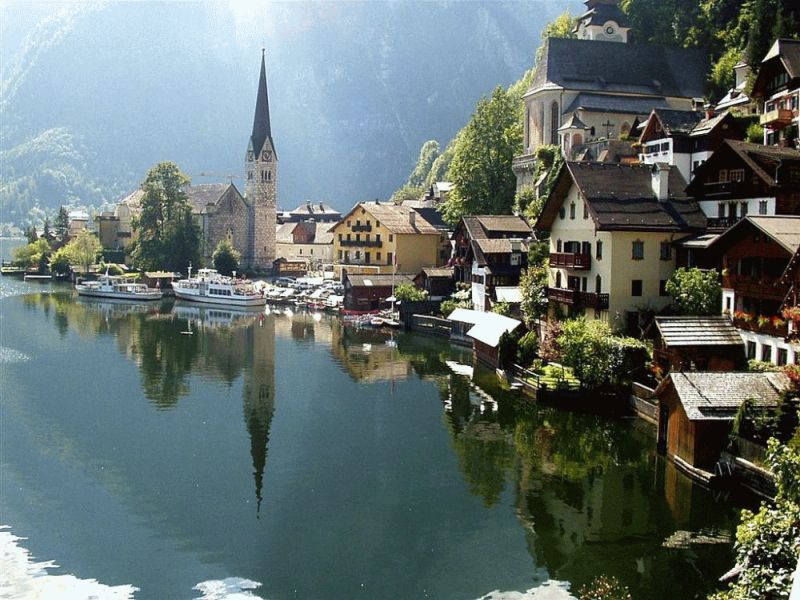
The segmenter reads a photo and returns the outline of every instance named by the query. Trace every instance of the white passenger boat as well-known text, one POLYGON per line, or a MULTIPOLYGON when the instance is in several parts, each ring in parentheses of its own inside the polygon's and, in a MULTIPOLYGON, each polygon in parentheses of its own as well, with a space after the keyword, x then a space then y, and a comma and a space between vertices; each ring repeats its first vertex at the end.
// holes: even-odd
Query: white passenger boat
POLYGON ((230 306, 262 306, 266 304, 266 299, 264 294, 256 289, 252 282, 234 277, 223 276, 213 269, 199 269, 196 276, 192 278, 190 266, 188 278, 179 280, 172 285, 176 298, 189 301, 230 306))
POLYGON ((116 299, 121 300, 147 301, 160 300, 164 294, 158 289, 149 287, 145 284, 132 282, 127 278, 120 276, 112 276, 107 273, 96 280, 82 282, 74 286, 79 296, 116 299))

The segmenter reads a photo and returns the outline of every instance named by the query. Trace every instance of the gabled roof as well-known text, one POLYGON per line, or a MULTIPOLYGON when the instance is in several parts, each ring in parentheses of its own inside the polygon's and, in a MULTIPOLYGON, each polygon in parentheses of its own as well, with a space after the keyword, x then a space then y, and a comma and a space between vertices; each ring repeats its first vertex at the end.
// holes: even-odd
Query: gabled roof
POLYGON ((301 204, 289 212, 290 215, 307 217, 311 218, 317 216, 327 216, 338 217, 341 213, 332 207, 321 202, 312 202, 308 201, 301 204))
POLYGON ((452 268, 425 268, 421 270, 427 278, 452 278, 454 272, 452 268))
POLYGON ((652 112, 660 122, 663 130, 666 135, 682 134, 689 134, 704 118, 704 113, 697 111, 692 111, 665 109, 656 108, 652 112))
POLYGON ((485 254, 509 254, 515 251, 524 253, 528 253, 528 244, 526 240, 506 239, 508 238, 496 239, 479 238, 472 241, 485 254))
POLYGON ((794 254, 800 244, 800 216, 781 215, 777 216, 766 216, 748 215, 739 221, 724 232, 714 241, 713 245, 719 244, 735 235, 749 224, 755 227, 767 235, 787 251, 790 255, 794 254))
POLYGON ((217 204, 223 196, 229 193, 235 193, 240 199, 244 200, 236 187, 232 183, 222 184, 218 183, 214 184, 205 184, 189 185, 184 188, 187 198, 192 207, 192 211, 197 214, 202 214, 208 212, 208 206, 217 204))
POLYGON ((657 316, 654 320, 657 329, 664 343, 668 347, 697 346, 743 346, 744 343, 737 329, 727 317, 721 316, 708 316, 704 317, 692 316, 657 316))
POLYGON ((487 234, 495 233, 521 233, 523 238, 529 236, 532 231, 530 226, 524 218, 516 215, 479 215, 474 217, 487 234))
POLYGON ((775 407, 780 401, 782 392, 789 388, 788 376, 780 372, 757 373, 753 372, 672 372, 658 387, 655 394, 659 396, 672 384, 689 420, 732 420, 744 400, 752 400, 756 406, 764 408, 775 407))
POLYGON ((598 230, 656 231, 689 232, 705 230, 706 217, 695 201, 684 196, 683 191, 685 183, 677 168, 670 168, 668 178, 669 199, 657 200, 652 188, 652 165, 587 162, 570 162, 561 170, 551 193, 535 226, 537 230, 550 230, 572 185, 576 185, 582 197, 586 199, 590 216, 598 230))
POLYGON ((666 96, 690 98, 703 97, 708 63, 707 54, 702 50, 652 45, 644 45, 573 39, 548 38, 542 59, 537 66, 530 91, 546 87, 560 87, 565 89, 602 92, 607 94, 628 93, 652 96, 666 96))
POLYGON ((791 163, 794 168, 800 168, 800 151, 789 148, 783 148, 776 146, 767 146, 736 140, 726 139, 707 161, 701 164, 695 172, 695 177, 686 189, 686 193, 697 198, 702 196, 706 172, 715 173, 719 170, 719 163, 728 160, 731 153, 735 155, 763 181, 768 187, 776 187, 784 184, 784 180, 776 181, 775 173, 779 166, 783 174, 791 163))
POLYGON ((451 228, 444 220, 441 212, 438 208, 430 206, 423 206, 421 207, 409 207, 416 211, 420 215, 430 224, 439 231, 444 232, 451 230, 451 228))
POLYGON ((355 206, 339 221, 338 225, 360 215, 360 209, 364 210, 394 234, 422 234, 427 235, 440 233, 440 231, 430 223, 416 210, 403 205, 399 205, 389 202, 362 202, 355 206), (410 224, 413 218, 414 224, 410 224), (409 215, 413 212, 414 216, 409 215))
POLYGON ((732 115, 727 111, 722 111, 713 115, 709 118, 704 116, 697 124, 691 132, 691 136, 695 136, 706 135, 712 131, 725 121, 730 121, 731 125, 735 123, 732 115))
POLYGON ((491 347, 497 347, 502 333, 511 332, 522 324, 521 321, 490 312, 481 312, 476 319, 476 323, 467 332, 467 336, 472 338, 491 347))
POLYGON ((348 274, 346 278, 351 287, 387 287, 396 286, 402 283, 413 283, 412 277, 405 274, 348 274))
POLYGON ((776 60, 786 72, 790 81, 800 78, 800 40, 794 40, 786 38, 779 38, 773 44, 762 61, 761 66, 756 77, 753 87, 753 96, 763 95, 769 77, 773 75, 774 71, 770 68, 765 68, 766 64, 776 60))
POLYGON ((285 223, 277 225, 276 232, 276 243, 286 243, 290 244, 293 243, 293 234, 294 228, 300 223, 294 222, 285 223))
POLYGON ((127 206, 132 209, 137 209, 141 207, 141 203, 144 196, 144 192, 141 188, 134 191, 118 202, 121 206, 123 204, 127 206))
POLYGON ((461 308, 457 308, 447 316, 447 319, 451 321, 463 323, 474 324, 478 322, 482 313, 483 312, 470 309, 461 308))
POLYGON ((590 128, 579 119, 577 115, 573 112, 568 120, 562 126, 558 128, 558 131, 561 131, 569 129, 577 129, 586 130, 590 128))

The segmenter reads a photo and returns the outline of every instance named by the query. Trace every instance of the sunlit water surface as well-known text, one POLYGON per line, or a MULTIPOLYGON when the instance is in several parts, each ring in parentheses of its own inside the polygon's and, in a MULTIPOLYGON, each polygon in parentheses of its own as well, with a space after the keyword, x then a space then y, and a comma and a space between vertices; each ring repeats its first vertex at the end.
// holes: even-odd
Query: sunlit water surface
POLYGON ((29 284, 5 278, 0 283, 0 428, 0 507, 1 597, 191 598, 569 598, 598 574, 616 575, 639 598, 703 598, 730 566, 738 499, 708 492, 694 485, 655 454, 651 428, 633 420, 620 421, 544 408, 498 386, 493 372, 477 370, 473 378, 453 373, 446 362, 471 363, 468 354, 439 340, 406 334, 388 334, 350 329, 327 316, 269 310, 267 315, 167 304, 145 307, 77 299, 65 284, 29 284))

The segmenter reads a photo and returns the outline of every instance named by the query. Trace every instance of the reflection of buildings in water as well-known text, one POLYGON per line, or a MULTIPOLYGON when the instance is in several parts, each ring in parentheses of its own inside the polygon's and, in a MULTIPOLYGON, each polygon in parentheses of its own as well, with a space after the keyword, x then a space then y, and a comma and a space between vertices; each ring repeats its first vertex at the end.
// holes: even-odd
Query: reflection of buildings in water
POLYGON ((334 320, 331 316, 324 313, 301 311, 273 311, 275 322, 275 332, 277 336, 302 341, 314 342, 316 344, 330 345, 332 338, 331 329, 335 325, 334 320))
POLYGON ((333 356, 354 380, 365 383, 402 380, 409 378, 413 372, 410 359, 402 355, 395 346, 386 343, 392 339, 389 334, 368 330, 359 330, 345 326, 340 322, 332 322, 330 327, 331 335, 331 351, 333 356))
POLYGON ((244 373, 243 398, 243 416, 251 441, 251 454, 257 504, 257 511, 259 511, 262 498, 262 488, 268 448, 270 427, 275 408, 275 318, 261 319, 258 324, 245 330, 245 344, 247 359, 247 366, 244 373))
POLYGON ((172 310, 175 317, 189 321, 189 325, 204 328, 213 328, 242 326, 246 327, 251 325, 260 318, 264 318, 262 307, 256 307, 252 310, 242 309, 230 309, 207 306, 188 305, 177 300, 172 310))

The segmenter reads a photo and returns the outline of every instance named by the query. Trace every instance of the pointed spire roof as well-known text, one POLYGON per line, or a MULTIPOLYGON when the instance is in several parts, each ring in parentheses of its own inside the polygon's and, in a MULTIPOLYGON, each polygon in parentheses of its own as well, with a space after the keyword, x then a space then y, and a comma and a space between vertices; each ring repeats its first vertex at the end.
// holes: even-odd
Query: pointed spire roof
POLYGON ((272 142, 268 95, 266 74, 265 57, 265 49, 262 48, 262 57, 260 75, 254 119, 251 140, 253 151, 257 156, 263 148, 265 141, 269 139, 274 149, 274 142, 272 142))

